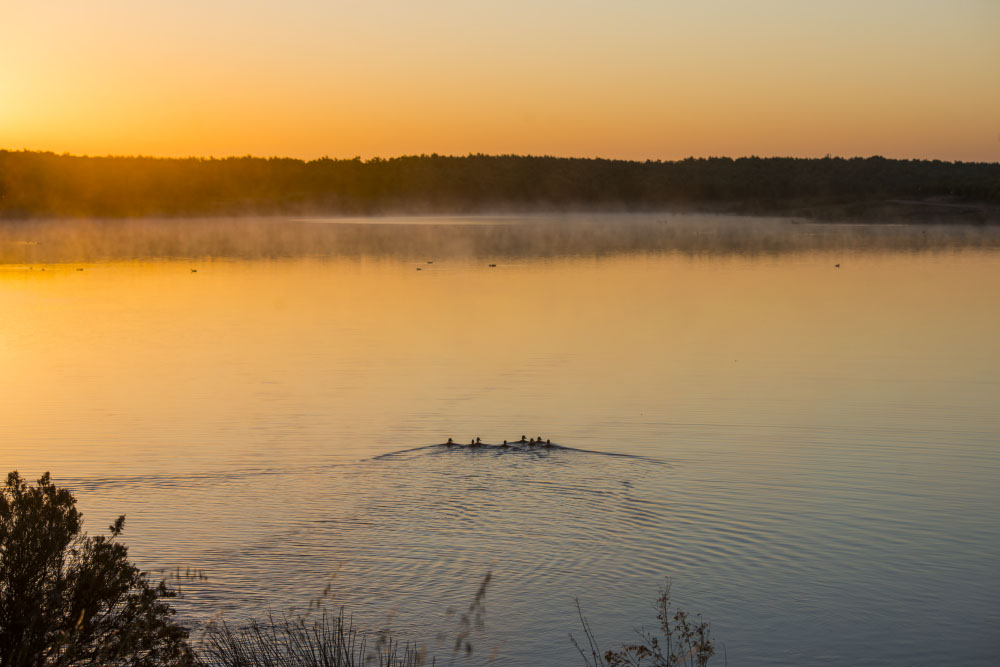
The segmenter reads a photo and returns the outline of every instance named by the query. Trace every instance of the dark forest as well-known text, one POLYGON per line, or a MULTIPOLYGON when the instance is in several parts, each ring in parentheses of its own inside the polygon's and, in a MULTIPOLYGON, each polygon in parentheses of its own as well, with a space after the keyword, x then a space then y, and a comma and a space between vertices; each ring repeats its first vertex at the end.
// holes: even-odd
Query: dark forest
POLYGON ((125 157, 83 157, 41 152, 2 150, 0 154, 0 217, 10 219, 39 218, 110 218, 168 216, 299 215, 354 215, 553 211, 636 211, 671 210, 869 220, 901 218, 919 222, 943 219, 982 223, 1000 221, 1000 164, 866 158, 691 158, 679 161, 631 161, 550 157, 469 155, 462 157, 428 155, 362 160, 235 157, 226 159, 125 157))

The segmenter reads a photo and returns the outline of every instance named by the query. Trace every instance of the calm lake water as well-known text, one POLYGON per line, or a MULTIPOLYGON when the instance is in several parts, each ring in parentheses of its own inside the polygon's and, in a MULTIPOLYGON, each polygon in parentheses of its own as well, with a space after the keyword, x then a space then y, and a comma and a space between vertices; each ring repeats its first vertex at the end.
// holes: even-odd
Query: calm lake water
POLYGON ((583 638, 574 602, 577 598, 603 646, 634 638, 633 627, 654 626, 657 589, 669 576, 677 605, 710 619, 717 645, 733 665, 993 665, 1000 654, 1000 248, 995 231, 965 228, 858 227, 679 216, 380 221, 263 221, 33 224, 0 226, 0 463, 34 477, 45 470, 76 493, 92 534, 124 512, 131 555, 148 569, 201 568, 208 580, 185 581, 178 610, 190 624, 305 609, 330 586, 324 604, 347 607, 359 624, 413 638, 447 661, 458 619, 488 571, 485 626, 472 634, 474 665, 580 665, 568 634, 583 638), (477 451, 426 445, 476 438, 496 444, 522 436, 549 438, 565 448, 477 451))

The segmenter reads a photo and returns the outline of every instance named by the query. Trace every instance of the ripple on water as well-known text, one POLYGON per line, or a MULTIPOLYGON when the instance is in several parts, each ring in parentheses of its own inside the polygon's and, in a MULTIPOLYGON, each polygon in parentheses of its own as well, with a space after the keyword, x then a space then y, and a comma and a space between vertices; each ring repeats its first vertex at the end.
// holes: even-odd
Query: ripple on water
MULTIPOLYGON (((330 583, 329 605, 345 605, 363 626, 382 627, 391 616, 394 629, 407 636, 429 638, 428 649, 446 656, 449 647, 433 638, 452 621, 444 615, 448 607, 463 608, 487 570, 495 574, 487 598, 489 621, 478 641, 497 650, 496 664, 524 664, 526 654, 547 664, 574 664, 565 633, 577 630, 573 597, 601 619, 606 636, 627 637, 635 623, 653 620, 650 608, 658 582, 668 575, 684 583, 684 605, 707 613, 741 597, 742 608, 763 616, 813 618, 827 614, 832 622, 853 623, 842 606, 830 610, 829 599, 854 607, 874 604, 868 587, 927 605, 934 593, 916 593, 898 582, 886 587, 895 567, 930 577, 942 574, 932 550, 909 549, 905 565, 885 558, 923 528, 905 492, 868 493, 849 484, 824 486, 827 502, 806 503, 789 513, 788 500, 803 497, 802 488, 791 480, 722 482, 692 473, 691 463, 570 448, 432 446, 413 448, 351 463, 316 465, 295 470, 245 469, 222 475, 172 476, 74 480, 73 488, 113 500, 143 487, 143 501, 163 512, 177 512, 180 497, 188 507, 211 508, 199 523, 179 516, 182 532, 160 524, 138 527, 146 543, 158 544, 154 559, 143 551, 143 562, 151 567, 196 566, 209 572, 209 580, 184 582, 187 595, 176 603, 183 617, 194 623, 222 612, 235 620, 270 610, 306 609, 330 583), (884 504, 860 515, 856 503, 869 502, 879 496, 884 504), (781 593, 759 588, 762 581, 771 582, 781 593), (297 508, 293 516, 279 510, 284 506, 297 508)), ((785 630, 775 627, 775 636, 752 648, 736 632, 728 631, 741 652, 766 663, 767 645, 785 630)), ((989 552, 990 530, 966 532, 962 542, 989 552)), ((815 631, 803 620, 800 631, 815 631)))

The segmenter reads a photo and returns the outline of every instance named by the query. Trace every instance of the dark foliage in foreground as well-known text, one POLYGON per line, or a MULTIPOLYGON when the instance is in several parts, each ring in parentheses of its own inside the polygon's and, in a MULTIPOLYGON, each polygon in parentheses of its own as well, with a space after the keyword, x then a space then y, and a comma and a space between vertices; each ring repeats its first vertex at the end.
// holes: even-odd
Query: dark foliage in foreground
POLYGON ((924 217, 928 211, 979 220, 993 217, 1000 202, 1000 164, 869 158, 707 158, 670 162, 516 156, 409 156, 365 161, 322 159, 307 162, 288 158, 165 159, 142 157, 81 157, 39 152, 0 150, 0 218, 191 216, 294 214, 462 213, 481 211, 616 210, 693 209, 743 213, 845 217, 902 205, 924 217))
MULTIPOLYGON (((317 619, 306 616, 275 618, 270 616, 264 621, 251 621, 249 625, 234 628, 223 622, 209 625, 198 655, 205 664, 217 667, 411 667, 437 664, 434 658, 427 659, 425 649, 409 642, 401 644, 393 638, 388 628, 372 633, 356 629, 342 607, 336 616, 325 612, 317 619)), ((484 627, 486 594, 493 575, 489 571, 481 582, 467 609, 454 618, 455 625, 451 632, 440 631, 438 640, 452 644, 451 665, 460 657, 471 657, 474 652, 472 641, 473 634, 484 627)), ((309 607, 322 608, 323 596, 313 601, 309 607)), ((449 609, 448 616, 452 617, 456 610, 449 609)))
POLYGON ((358 666, 397 667, 414 667, 425 664, 423 654, 409 643, 401 645, 384 633, 378 633, 370 644, 368 635, 355 629, 342 610, 335 616, 324 614, 320 619, 310 621, 303 617, 277 620, 272 617, 262 623, 254 621, 246 627, 234 628, 223 622, 209 627, 201 655, 204 662, 217 667, 354 667, 358 666))
POLYGON ((661 637, 644 630, 639 632, 639 641, 631 644, 622 644, 617 648, 602 653, 590 626, 579 607, 581 623, 588 643, 586 651, 571 635, 571 640, 578 650, 587 667, 639 667, 644 664, 653 667, 705 667, 715 652, 709 623, 702 620, 700 615, 693 617, 687 612, 670 607, 670 587, 668 582, 661 592, 656 605, 661 637))
MULTIPOLYGON (((32 487, 12 471, 0 493, 0 667, 78 667, 87 666, 168 667, 415 667, 433 663, 417 645, 395 641, 387 629, 373 634, 357 630, 344 614, 274 618, 235 628, 223 622, 210 624, 198 644, 197 655, 188 642, 188 631, 174 622, 166 599, 177 595, 162 582, 155 586, 127 559, 127 549, 115 540, 123 530, 124 516, 110 526, 110 536, 89 537, 81 533, 81 517, 71 493, 52 484, 48 472, 32 487)), ((592 629, 580 611, 580 618, 588 644, 587 651, 570 636, 587 667, 618 667, 648 665, 655 667, 705 667, 715 651, 708 623, 670 606, 669 585, 662 590, 657 606, 661 637, 642 631, 638 642, 601 653, 592 629)), ((486 594, 492 575, 487 572, 467 609, 456 619, 451 660, 473 656, 472 633, 484 627, 486 594)))
POLYGON ((195 660, 186 642, 187 630, 172 621, 173 611, 164 600, 175 595, 163 582, 155 586, 128 560, 126 547, 116 541, 124 526, 123 515, 110 526, 110 536, 90 537, 81 533, 81 517, 71 493, 52 484, 47 473, 32 487, 12 471, 0 493, 0 667, 71 667, 86 665, 130 666, 189 665, 195 660))

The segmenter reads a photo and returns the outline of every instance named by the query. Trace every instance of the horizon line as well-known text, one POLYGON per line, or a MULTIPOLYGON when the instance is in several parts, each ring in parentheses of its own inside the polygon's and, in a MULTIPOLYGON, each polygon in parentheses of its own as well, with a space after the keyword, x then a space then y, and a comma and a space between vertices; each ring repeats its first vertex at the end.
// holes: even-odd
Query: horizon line
POLYGON ((365 159, 358 155, 351 157, 333 157, 326 155, 311 159, 279 155, 258 155, 250 154, 169 156, 149 154, 80 154, 41 149, 21 148, 0 148, 0 153, 30 153, 60 157, 91 159, 122 159, 223 161, 244 159, 265 160, 286 160, 309 163, 326 161, 376 163, 403 159, 426 158, 462 159, 475 157, 599 161, 639 164, 673 164, 691 161, 726 160, 732 161, 747 160, 797 160, 808 161, 839 160, 843 161, 877 159, 904 162, 934 162, 950 164, 1000 165, 1000 161, 950 160, 936 158, 890 157, 879 154, 846 156, 828 154, 821 156, 806 157, 786 155, 761 155, 753 154, 734 157, 725 155, 689 156, 677 159, 634 159, 593 156, 564 156, 547 154, 495 153, 471 152, 463 154, 417 153, 396 155, 388 157, 374 156, 365 159))

